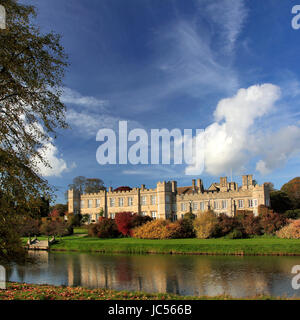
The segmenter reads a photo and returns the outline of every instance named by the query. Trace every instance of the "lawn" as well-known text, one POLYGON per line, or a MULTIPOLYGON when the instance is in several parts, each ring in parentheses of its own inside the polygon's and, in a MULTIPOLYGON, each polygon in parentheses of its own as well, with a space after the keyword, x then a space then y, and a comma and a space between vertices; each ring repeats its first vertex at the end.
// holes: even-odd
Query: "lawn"
POLYGON ((106 239, 92 238, 75 234, 75 235, 58 239, 57 243, 51 246, 51 250, 75 251, 90 252, 121 253, 155 253, 178 254, 199 254, 248 255, 300 255, 300 240, 285 239, 281 239, 274 237, 259 237, 248 239, 237 239, 235 240, 222 238, 216 239, 180 239, 158 240, 149 240, 129 238, 106 239))

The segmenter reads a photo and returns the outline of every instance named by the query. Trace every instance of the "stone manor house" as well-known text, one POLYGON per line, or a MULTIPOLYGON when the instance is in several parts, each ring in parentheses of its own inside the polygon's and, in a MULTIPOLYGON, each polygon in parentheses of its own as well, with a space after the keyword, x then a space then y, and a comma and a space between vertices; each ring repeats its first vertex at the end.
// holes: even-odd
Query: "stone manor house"
POLYGON ((139 188, 134 188, 129 191, 113 191, 111 187, 107 190, 103 190, 97 193, 81 194, 73 190, 68 190, 68 212, 76 214, 89 214, 91 223, 98 220, 101 210, 105 217, 114 218, 116 213, 126 211, 150 216, 155 219, 167 219, 176 220, 182 218, 184 214, 190 211, 196 215, 199 215, 206 210, 211 209, 218 213, 225 213, 230 216, 234 216, 237 210, 252 210, 254 214, 258 214, 258 205, 264 205, 269 206, 270 202, 269 190, 267 185, 258 185, 253 179, 253 175, 244 175, 242 178, 242 186, 238 186, 237 182, 228 182, 226 177, 221 177, 219 183, 213 183, 208 189, 204 189, 202 179, 192 180, 192 186, 178 187, 176 181, 168 181, 158 182, 155 189, 147 189, 144 184, 139 188))

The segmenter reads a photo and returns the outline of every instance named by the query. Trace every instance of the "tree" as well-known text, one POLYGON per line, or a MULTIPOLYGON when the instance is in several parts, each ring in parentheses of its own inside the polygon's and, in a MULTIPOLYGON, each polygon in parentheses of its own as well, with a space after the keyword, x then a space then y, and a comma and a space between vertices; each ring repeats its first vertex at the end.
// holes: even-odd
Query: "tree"
POLYGON ((292 203, 294 209, 300 209, 300 177, 297 177, 291 180, 287 183, 282 186, 281 191, 285 192, 288 196, 292 203))
POLYGON ((57 204, 52 207, 51 208, 51 213, 49 214, 53 215, 53 214, 57 216, 63 217, 66 213, 68 210, 68 206, 65 204, 57 204))
POLYGON ((278 191, 272 191, 270 194, 271 206, 272 210, 279 213, 283 213, 288 210, 292 209, 293 206, 291 201, 287 194, 285 192, 277 190, 278 191))
POLYGON ((87 193, 97 193, 101 190, 104 190, 104 183, 101 179, 95 178, 87 178, 85 183, 85 187, 84 192, 87 193))
POLYGON ((41 206, 43 197, 50 200, 53 191, 45 180, 40 176, 39 165, 50 166, 44 156, 44 152, 52 142, 57 129, 68 128, 65 119, 65 106, 60 101, 62 81, 67 63, 67 57, 60 43, 60 36, 54 33, 42 34, 40 30, 33 22, 37 12, 33 6, 23 5, 13 0, 0 0, 0 4, 6 8, 6 29, 0 31, 0 173, 0 221, 6 221, 2 230, 3 224, 0 224, 1 241, 0 248, 0 259, 16 260, 19 256, 25 257, 21 241, 16 241, 15 218, 19 215, 27 214, 41 206))
POLYGON ((275 190, 274 185, 272 182, 267 182, 263 184, 269 188, 269 191, 274 191, 275 190))
POLYGON ((83 176, 78 176, 73 179, 73 183, 68 185, 69 189, 73 189, 79 191, 81 194, 86 193, 96 193, 100 191, 105 189, 104 184, 104 183, 101 179, 95 178, 87 178, 83 176))

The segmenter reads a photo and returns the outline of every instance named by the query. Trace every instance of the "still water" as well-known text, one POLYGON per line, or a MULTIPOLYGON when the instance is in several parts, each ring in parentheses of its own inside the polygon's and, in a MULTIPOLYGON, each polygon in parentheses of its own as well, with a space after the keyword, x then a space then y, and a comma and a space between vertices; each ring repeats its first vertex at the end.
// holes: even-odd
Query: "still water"
POLYGON ((37 252, 33 253, 37 258, 38 264, 22 266, 14 266, 7 270, 7 277, 9 281, 74 286, 81 286, 89 288, 107 288, 119 290, 171 293, 183 295, 205 295, 212 296, 222 294, 228 294, 234 297, 244 297, 262 294, 277 296, 300 296, 300 290, 294 290, 291 285, 292 277, 291 270, 294 265, 300 265, 300 257, 264 257, 206 256, 167 255, 115 255, 80 253, 58 253, 37 252))

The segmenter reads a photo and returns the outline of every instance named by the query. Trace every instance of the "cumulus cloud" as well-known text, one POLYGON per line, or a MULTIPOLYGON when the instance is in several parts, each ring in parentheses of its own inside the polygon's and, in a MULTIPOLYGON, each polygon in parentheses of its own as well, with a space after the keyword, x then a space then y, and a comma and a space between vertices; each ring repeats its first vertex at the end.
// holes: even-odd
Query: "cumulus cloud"
POLYGON ((90 107, 98 107, 102 108, 106 106, 108 102, 109 101, 105 100, 98 99, 92 96, 83 96, 78 92, 72 89, 68 88, 63 88, 63 93, 61 97, 61 101, 64 103, 68 103, 81 106, 90 107))
POLYGON ((39 162, 37 164, 38 169, 40 174, 45 177, 49 177, 54 176, 59 177, 62 173, 70 170, 76 167, 76 164, 73 162, 69 167, 64 159, 60 157, 58 150, 56 146, 49 142, 48 142, 42 148, 38 150, 47 163, 51 166, 49 167, 44 165, 43 163, 39 162))
POLYGON ((53 143, 53 139, 46 135, 45 131, 40 123, 35 122, 31 124, 26 124, 25 129, 28 134, 35 136, 37 141, 43 146, 37 150, 42 157, 45 163, 41 162, 40 159, 34 157, 32 160, 39 174, 44 177, 50 177, 54 176, 59 177, 63 173, 71 170, 77 166, 74 161, 69 167, 66 162, 59 153, 58 149, 53 143))
MULTIPOLYGON (((205 171, 212 175, 219 175, 232 171, 239 172, 244 169, 250 159, 254 157, 258 158, 256 168, 261 174, 265 174, 281 166, 293 155, 300 151, 300 128, 296 126, 289 126, 280 128, 277 132, 273 132, 269 129, 263 130, 257 125, 259 119, 271 113, 275 108, 275 104, 279 99, 281 95, 281 91, 278 86, 271 84, 264 84, 262 85, 255 85, 245 89, 240 89, 234 97, 220 100, 214 113, 215 122, 208 126, 202 134, 205 142, 204 147, 205 171)), ((200 165, 195 158, 194 165, 186 167, 186 174, 199 173, 200 165)))

